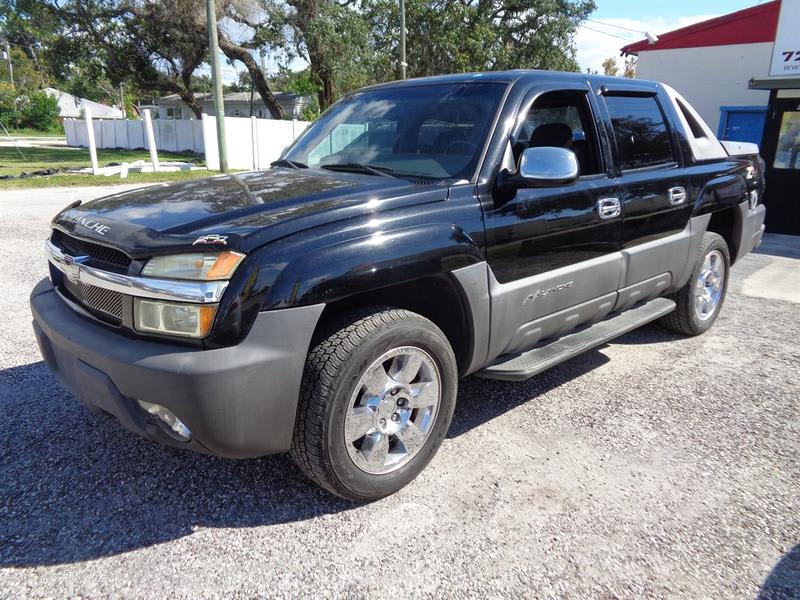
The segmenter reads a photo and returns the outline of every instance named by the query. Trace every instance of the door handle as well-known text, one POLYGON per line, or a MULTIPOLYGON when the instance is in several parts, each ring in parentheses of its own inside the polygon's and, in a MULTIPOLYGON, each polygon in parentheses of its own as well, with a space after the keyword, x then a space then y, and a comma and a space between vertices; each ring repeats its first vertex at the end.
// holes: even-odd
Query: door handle
POLYGON ((597 206, 598 214, 601 219, 611 219, 617 217, 621 214, 621 205, 618 198, 603 198, 597 201, 597 206))
POLYGON ((671 205, 679 205, 684 203, 687 198, 687 194, 685 188, 679 186, 668 189, 668 198, 671 205))

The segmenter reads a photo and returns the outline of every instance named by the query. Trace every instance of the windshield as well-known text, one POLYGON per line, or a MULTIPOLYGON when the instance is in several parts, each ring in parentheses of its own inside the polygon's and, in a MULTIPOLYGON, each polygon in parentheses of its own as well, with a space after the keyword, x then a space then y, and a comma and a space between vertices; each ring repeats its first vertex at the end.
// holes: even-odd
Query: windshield
POLYGON ((480 153, 504 92, 506 83, 467 83, 406 86, 360 92, 343 98, 311 126, 282 157, 313 168, 334 165, 366 165, 396 175, 440 179, 469 179, 474 172, 480 153))

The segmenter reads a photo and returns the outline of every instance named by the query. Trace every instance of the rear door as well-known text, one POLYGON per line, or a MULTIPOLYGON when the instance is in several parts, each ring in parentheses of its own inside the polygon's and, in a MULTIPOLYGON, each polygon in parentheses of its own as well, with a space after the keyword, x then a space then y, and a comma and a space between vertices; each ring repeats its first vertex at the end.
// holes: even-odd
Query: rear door
POLYGON ((615 174, 619 177, 622 208, 622 251, 625 262, 625 271, 618 308, 626 308, 637 301, 657 295, 670 286, 675 272, 685 266, 689 243, 688 223, 691 211, 687 174, 681 163, 677 135, 671 126, 661 97, 645 88, 635 91, 623 89, 617 91, 605 88, 602 96, 612 134, 615 174))

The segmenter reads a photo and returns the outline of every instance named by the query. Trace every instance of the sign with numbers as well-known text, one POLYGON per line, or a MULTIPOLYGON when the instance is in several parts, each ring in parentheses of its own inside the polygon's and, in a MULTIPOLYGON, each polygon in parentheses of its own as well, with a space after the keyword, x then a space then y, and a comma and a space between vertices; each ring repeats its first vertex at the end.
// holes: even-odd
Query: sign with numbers
POLYGON ((800 77, 800 0, 782 0, 779 20, 773 54, 770 71, 770 76, 789 76, 800 77))

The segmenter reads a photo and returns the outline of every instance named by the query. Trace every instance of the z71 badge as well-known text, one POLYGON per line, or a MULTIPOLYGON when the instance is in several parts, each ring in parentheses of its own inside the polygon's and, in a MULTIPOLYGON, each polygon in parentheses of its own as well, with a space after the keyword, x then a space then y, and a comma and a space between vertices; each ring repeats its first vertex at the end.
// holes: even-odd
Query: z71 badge
POLYGON ((210 234, 199 237, 193 243, 193 245, 203 244, 216 245, 227 245, 228 236, 226 236, 215 234, 210 234))

